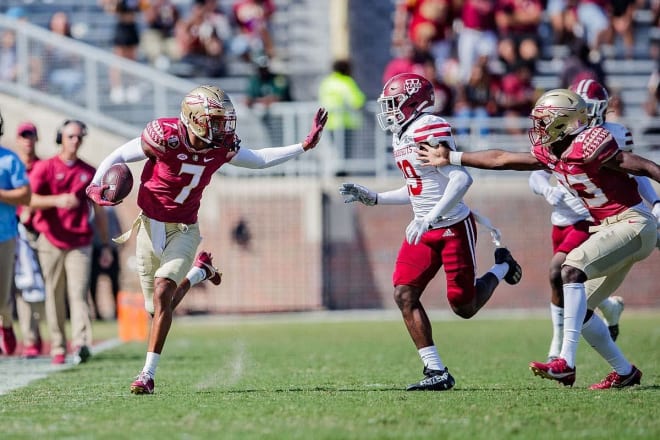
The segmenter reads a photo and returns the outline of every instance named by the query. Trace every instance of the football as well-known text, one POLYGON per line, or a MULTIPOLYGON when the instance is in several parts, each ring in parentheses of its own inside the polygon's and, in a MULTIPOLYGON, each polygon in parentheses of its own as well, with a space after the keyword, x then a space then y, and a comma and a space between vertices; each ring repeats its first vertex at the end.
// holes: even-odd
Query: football
POLYGON ((115 203, 119 203, 130 194, 133 186, 133 176, 128 166, 124 163, 118 163, 111 166, 103 176, 101 184, 110 186, 103 192, 103 199, 115 203))

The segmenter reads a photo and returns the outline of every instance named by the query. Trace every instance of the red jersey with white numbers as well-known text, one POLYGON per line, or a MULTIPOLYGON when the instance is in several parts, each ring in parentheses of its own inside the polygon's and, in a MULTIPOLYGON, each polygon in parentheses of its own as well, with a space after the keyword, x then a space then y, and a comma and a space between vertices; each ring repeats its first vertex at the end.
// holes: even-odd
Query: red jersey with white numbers
POLYGON ((93 209, 85 192, 95 173, 95 168, 78 158, 72 163, 65 163, 57 155, 49 159, 36 162, 33 166, 30 176, 30 184, 32 193, 42 195, 55 195, 69 193, 75 194, 80 204, 74 208, 62 208, 54 207, 36 211, 33 220, 33 227, 42 234, 57 248, 67 250, 78 248, 92 244, 93 232, 90 222, 93 209))
POLYGON ((161 118, 149 122, 141 136, 143 144, 149 146, 156 158, 147 160, 141 175, 141 184, 138 194, 138 205, 149 218, 164 222, 191 224, 196 224, 203 190, 209 183, 214 173, 235 155, 233 148, 217 148, 196 152, 186 146, 186 133, 178 118, 161 118))
POLYGON ((532 154, 552 171, 557 180, 574 195, 581 199, 595 220, 600 221, 607 217, 618 214, 642 202, 635 179, 630 175, 607 168, 603 164, 614 157, 621 149, 610 131, 601 126, 587 129, 578 135, 559 158, 540 145, 533 145, 532 154))

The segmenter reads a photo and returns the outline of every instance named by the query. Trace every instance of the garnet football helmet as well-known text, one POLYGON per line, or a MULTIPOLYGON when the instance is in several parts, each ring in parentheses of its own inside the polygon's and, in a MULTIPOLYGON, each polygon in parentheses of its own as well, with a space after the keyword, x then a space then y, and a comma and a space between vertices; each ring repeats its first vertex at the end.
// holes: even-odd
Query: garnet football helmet
POLYGON ((529 131, 529 138, 533 145, 539 144, 547 148, 568 136, 577 134, 585 129, 589 124, 586 102, 577 94, 567 89, 554 89, 543 94, 537 101, 530 115, 533 126, 529 131))
POLYGON ((584 79, 570 86, 570 89, 582 97, 585 101, 587 105, 590 126, 597 126, 603 124, 605 121, 605 113, 607 109, 609 101, 609 96, 607 91, 601 84, 594 80, 590 79, 584 79))
POLYGON ((182 124, 196 136, 213 148, 218 148, 222 146, 233 146, 234 142, 236 123, 236 113, 232 102, 227 94, 216 86, 204 85, 194 89, 185 96, 181 104, 181 113, 180 117, 182 124))
POLYGON ((408 73, 402 73, 391 78, 385 85, 378 101, 380 103, 382 112, 377 115, 378 120, 380 127, 384 130, 388 130, 394 133, 399 133, 404 125, 410 122, 424 110, 434 105, 434 90, 432 84, 426 79, 418 74, 408 73))

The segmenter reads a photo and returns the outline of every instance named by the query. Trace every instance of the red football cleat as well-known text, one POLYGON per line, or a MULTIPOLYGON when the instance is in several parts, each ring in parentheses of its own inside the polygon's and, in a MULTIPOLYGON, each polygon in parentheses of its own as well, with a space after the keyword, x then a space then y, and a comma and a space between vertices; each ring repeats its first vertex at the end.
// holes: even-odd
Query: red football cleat
POLYGON ((130 390, 132 394, 153 394, 155 386, 153 378, 147 373, 143 371, 137 376, 135 381, 131 385, 130 390))
POLYGON ((627 375, 623 376, 614 371, 608 374, 601 382, 591 385, 588 389, 596 390, 631 387, 635 385, 640 385, 642 374, 642 372, 633 365, 631 372, 627 375))
POLYGON ((222 273, 218 272, 218 269, 212 265, 212 255, 205 251, 201 251, 198 255, 195 261, 194 266, 204 269, 206 275, 204 280, 209 280, 215 285, 219 285, 222 280, 222 273))
POLYGON ((547 363, 537 362, 531 362, 529 365, 531 371, 536 375, 548 379, 557 381, 566 386, 573 386, 576 378, 576 368, 569 367, 563 358, 557 358, 547 363))
POLYGON ((0 327, 0 351, 6 355, 12 355, 16 349, 17 344, 17 340, 14 332, 12 326, 8 327, 0 327))

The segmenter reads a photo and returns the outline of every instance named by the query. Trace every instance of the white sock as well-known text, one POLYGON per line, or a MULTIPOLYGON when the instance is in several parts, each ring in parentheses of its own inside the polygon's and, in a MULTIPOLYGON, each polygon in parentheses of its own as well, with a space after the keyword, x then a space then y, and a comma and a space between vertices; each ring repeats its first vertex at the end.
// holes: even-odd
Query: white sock
POLYGON ((508 263, 499 263, 501 264, 496 264, 491 267, 488 272, 490 272, 494 274, 500 282, 503 279, 509 270, 509 266, 508 263))
POLYGON ((563 334, 564 324, 564 309, 555 305, 551 303, 550 306, 552 326, 553 330, 550 348, 548 353, 548 357, 559 357, 561 351, 562 345, 563 334))
POLYGON ((186 277, 189 281, 191 287, 201 282, 205 279, 206 274, 205 270, 199 267, 193 266, 189 271, 186 277))
POLYGON ((568 283, 563 285, 564 303, 564 332, 560 357, 566 360, 569 367, 575 367, 576 353, 587 308, 587 302, 584 283, 568 283))
POLYGON ((145 364, 142 371, 147 373, 152 378, 154 378, 158 363, 160 358, 160 354, 153 352, 147 352, 145 364))
POLYGON ((582 329, 582 333, 586 341, 612 366, 615 371, 621 375, 631 374, 632 366, 615 343, 611 338, 607 327, 602 319, 598 315, 594 314, 584 325, 582 329))
POLYGON ((445 367, 441 359, 437 350, 436 346, 427 346, 429 347, 424 347, 418 350, 418 352, 423 362, 425 367, 429 369, 442 371, 445 367))

